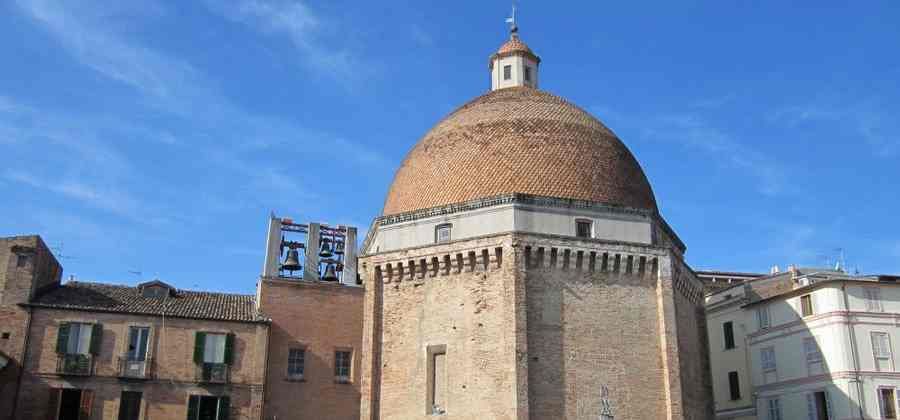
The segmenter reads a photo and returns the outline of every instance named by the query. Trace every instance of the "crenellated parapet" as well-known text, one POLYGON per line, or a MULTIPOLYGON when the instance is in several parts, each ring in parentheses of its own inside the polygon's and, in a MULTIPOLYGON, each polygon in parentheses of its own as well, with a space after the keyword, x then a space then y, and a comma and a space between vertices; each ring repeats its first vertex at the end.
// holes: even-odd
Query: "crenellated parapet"
POLYGON ((373 266, 376 279, 385 284, 409 281, 420 281, 426 278, 455 275, 479 271, 489 271, 501 268, 503 260, 503 246, 488 248, 484 247, 467 249, 454 252, 450 252, 433 255, 428 255, 394 260, 373 266))

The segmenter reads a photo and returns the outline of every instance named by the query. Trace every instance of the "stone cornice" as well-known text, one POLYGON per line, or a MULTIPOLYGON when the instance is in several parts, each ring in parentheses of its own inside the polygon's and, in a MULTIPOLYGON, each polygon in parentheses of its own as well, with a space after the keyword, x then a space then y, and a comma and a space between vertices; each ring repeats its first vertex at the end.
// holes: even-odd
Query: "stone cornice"
POLYGON ((432 217, 448 215, 501 205, 527 205, 545 207, 584 210, 609 213, 641 216, 649 218, 657 222, 664 232, 668 234, 682 253, 686 250, 686 246, 658 212, 650 210, 619 206, 583 200, 570 199, 514 193, 484 198, 458 203, 391 215, 386 215, 375 218, 364 242, 363 249, 367 249, 371 241, 374 230, 378 227, 419 220, 432 217))

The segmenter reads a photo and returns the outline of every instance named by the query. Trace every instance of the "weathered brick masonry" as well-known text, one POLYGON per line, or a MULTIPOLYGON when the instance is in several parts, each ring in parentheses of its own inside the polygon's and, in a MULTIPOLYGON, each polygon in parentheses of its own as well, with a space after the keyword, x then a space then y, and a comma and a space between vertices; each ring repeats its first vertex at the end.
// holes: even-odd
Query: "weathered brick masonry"
POLYGON ((262 278, 259 292, 260 308, 272 321, 266 381, 267 388, 265 410, 265 419, 311 419, 351 420, 359 418, 362 324, 363 288, 337 283, 271 279, 262 278), (353 353, 352 380, 348 383, 337 383, 334 374, 334 353, 336 349, 349 350, 353 353), (305 363, 303 380, 288 378, 288 355, 291 348, 305 349, 305 363))
POLYGON ((231 419, 261 419, 267 333, 267 324, 160 317, 41 308, 35 310, 31 328, 29 354, 25 362, 26 378, 22 385, 18 419, 47 418, 52 388, 76 388, 94 390, 94 401, 91 418, 117 419, 121 391, 126 390, 141 391, 145 402, 143 408, 146 418, 181 419, 185 417, 189 395, 225 395, 231 399, 231 419), (103 327, 101 351, 96 358, 92 375, 83 377, 61 376, 56 373, 57 359, 56 347, 59 324, 66 322, 100 323, 103 327), (196 331, 229 333, 234 334, 234 362, 231 366, 229 384, 200 384, 197 379, 197 367, 192 360, 196 331), (145 380, 119 379, 118 361, 126 352, 129 326, 150 326, 152 332, 148 355, 152 361, 149 378, 145 380))
POLYGON ((366 256, 362 265, 368 279, 364 336, 362 419, 429 418, 427 402, 427 348, 445 345, 449 369, 446 419, 490 418, 503 419, 577 419, 598 417, 603 403, 610 403, 617 419, 705 419, 711 416, 708 394, 708 369, 702 361, 706 356, 698 315, 701 285, 686 274, 674 281, 672 266, 680 257, 667 248, 517 233, 498 235, 366 256))
POLYGON ((0 335, 0 351, 11 358, 10 365, 0 372, 0 419, 12 419, 16 397, 19 392, 17 388, 21 373, 21 364, 26 352, 26 332, 29 320, 29 311, 19 305, 27 302, 38 293, 59 284, 62 269, 40 237, 32 235, 4 238, 0 238, 0 335))

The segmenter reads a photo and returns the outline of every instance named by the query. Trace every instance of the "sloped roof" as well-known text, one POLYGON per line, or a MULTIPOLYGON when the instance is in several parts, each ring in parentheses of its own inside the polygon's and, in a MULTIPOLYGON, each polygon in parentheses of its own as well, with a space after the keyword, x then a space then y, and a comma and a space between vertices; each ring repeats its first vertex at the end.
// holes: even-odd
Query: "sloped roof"
POLYGON ((31 306, 38 307, 118 313, 177 317, 186 318, 244 322, 268 322, 267 318, 261 315, 256 309, 254 296, 248 295, 178 290, 171 298, 144 297, 138 287, 85 282, 69 282, 45 293, 30 303, 31 306))
POLYGON ((493 91, 477 98, 459 108, 429 131, 411 150, 396 173, 385 202, 382 215, 393 215, 506 194, 528 194, 538 196, 591 201, 610 205, 657 211, 656 201, 650 185, 640 165, 625 145, 612 132, 593 116, 557 96, 528 87, 511 87, 493 91))

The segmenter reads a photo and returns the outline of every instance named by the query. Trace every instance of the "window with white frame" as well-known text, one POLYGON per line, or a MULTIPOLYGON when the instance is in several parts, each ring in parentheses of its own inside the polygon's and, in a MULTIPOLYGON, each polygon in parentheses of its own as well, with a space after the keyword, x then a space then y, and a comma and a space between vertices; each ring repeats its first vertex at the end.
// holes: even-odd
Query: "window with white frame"
POLYGON ((763 306, 757 309, 757 315, 759 327, 761 329, 766 329, 770 327, 770 323, 769 310, 768 306, 763 306))
POLYGON ((207 333, 205 337, 203 357, 203 362, 208 363, 213 363, 220 364, 225 362, 226 334, 211 333, 207 333))
POLYGON ((503 80, 511 80, 512 76, 512 66, 510 65, 505 65, 503 68, 503 80))
POLYGON ((774 347, 765 347, 760 350, 760 356, 763 379, 765 384, 777 382, 777 367, 774 347))
POLYGON ((821 351, 817 341, 816 337, 808 337, 803 340, 804 351, 807 363, 808 373, 810 376, 824 373, 824 363, 821 351))
POLYGON ((72 354, 80 354, 85 355, 90 352, 94 324, 82 323, 72 322, 74 323, 64 323, 65 329, 62 325, 59 331, 66 331, 60 334, 59 340, 64 344, 57 346, 63 350, 59 353, 72 354))
POLYGON ((304 378, 305 362, 305 348, 301 347, 294 348, 290 348, 288 356, 288 378, 292 380, 300 380, 304 378))
POLYGON ((352 362, 352 352, 345 350, 336 350, 335 355, 334 368, 335 378, 338 383, 350 383, 350 378, 352 362))
POLYGON ((782 420, 781 408, 780 401, 778 398, 767 399, 767 409, 768 415, 767 420, 782 420))
POLYGON ((761 366, 764 372, 777 371, 777 366, 775 356, 775 352, 774 347, 767 347, 761 349, 761 366))
POLYGON ((897 419, 897 413, 895 393, 893 388, 878 388, 879 404, 881 412, 881 419, 897 419))
POLYGON ((810 316, 814 314, 814 309, 811 295, 807 294, 800 297, 801 311, 802 316, 805 317, 810 316))
POLYGON ((451 236, 452 224, 440 224, 435 229, 435 243, 449 242, 451 240, 451 236))
POLYGON ((883 308, 881 300, 880 288, 876 286, 876 287, 863 287, 866 306, 866 310, 869 312, 883 312, 883 308))
POLYGON ((871 334, 872 348, 875 364, 877 370, 883 372, 893 371, 892 360, 892 351, 889 336, 886 332, 872 332, 871 334))
POLYGON ((576 221, 576 237, 583 238, 592 238, 592 222, 589 220, 580 219, 576 221))

